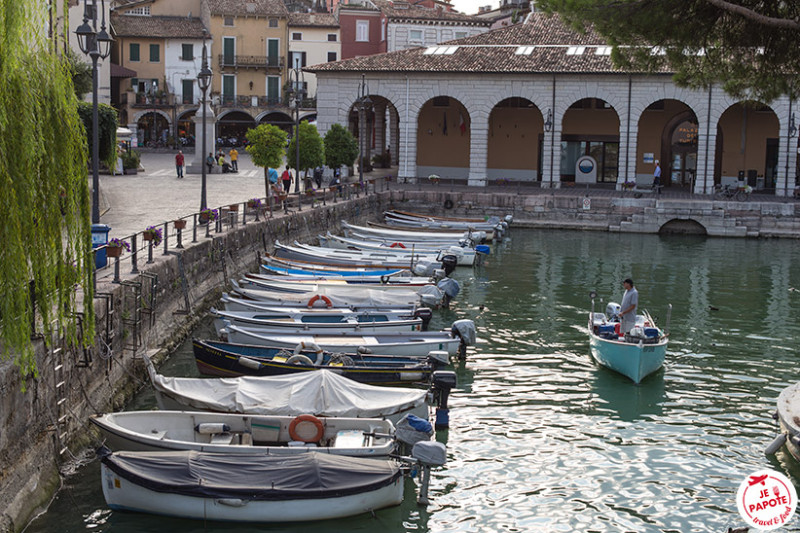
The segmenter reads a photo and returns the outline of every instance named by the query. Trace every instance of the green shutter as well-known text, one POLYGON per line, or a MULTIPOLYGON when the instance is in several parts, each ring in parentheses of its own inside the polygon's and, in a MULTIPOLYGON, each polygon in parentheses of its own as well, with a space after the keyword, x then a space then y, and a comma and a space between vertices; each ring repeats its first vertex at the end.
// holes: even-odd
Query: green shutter
POLYGON ((182 102, 185 104, 192 104, 194 101, 194 94, 193 96, 194 88, 194 80, 182 80, 182 102))
POLYGON ((231 101, 234 97, 235 77, 226 75, 227 76, 223 76, 223 97, 225 98, 226 102, 231 101))
POLYGON ((279 64, 279 39, 268 39, 268 62, 269 66, 273 67, 277 67, 279 64))
POLYGON ((223 60, 226 65, 234 65, 235 47, 235 40, 232 38, 223 38, 223 60))
POLYGON ((268 81, 267 88, 267 94, 269 103, 275 103, 279 101, 280 96, 279 92, 280 82, 280 77, 271 76, 266 80, 268 81))
POLYGON ((130 43, 129 54, 129 61, 140 61, 140 45, 137 43, 130 43))
POLYGON ((160 45, 158 44, 151 44, 149 45, 150 55, 150 62, 160 62, 160 45))

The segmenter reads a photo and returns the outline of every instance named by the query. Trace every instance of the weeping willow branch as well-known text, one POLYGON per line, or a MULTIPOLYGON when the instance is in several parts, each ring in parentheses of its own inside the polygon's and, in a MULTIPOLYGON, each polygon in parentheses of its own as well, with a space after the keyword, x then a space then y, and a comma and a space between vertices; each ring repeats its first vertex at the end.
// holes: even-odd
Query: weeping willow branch
POLYGON ((73 315, 81 306, 85 317, 85 339, 93 339, 94 315, 91 277, 93 268, 90 227, 90 199, 87 175, 87 147, 67 64, 46 41, 47 18, 44 3, 0 0, 0 205, 5 215, 0 223, 0 340, 3 359, 15 361, 24 377, 38 375, 31 336, 35 305, 48 340, 53 322, 74 342, 76 331, 73 315))

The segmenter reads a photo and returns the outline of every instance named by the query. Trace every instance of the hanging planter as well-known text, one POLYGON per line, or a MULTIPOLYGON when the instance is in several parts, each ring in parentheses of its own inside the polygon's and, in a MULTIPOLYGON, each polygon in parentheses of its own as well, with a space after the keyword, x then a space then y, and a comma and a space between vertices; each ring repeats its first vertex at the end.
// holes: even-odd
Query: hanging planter
POLYGON ((159 245, 163 239, 162 230, 154 226, 148 226, 143 233, 143 237, 145 241, 152 241, 152 244, 155 246, 159 245))
POLYGON ((205 224, 209 222, 212 222, 216 220, 218 216, 218 211, 215 209, 206 209, 199 212, 199 221, 201 224, 205 224))
POLYGON ((186 220, 182 219, 178 219, 174 221, 173 222, 174 227, 176 230, 180 230, 185 229, 187 222, 186 220))
POLYGON ((234 212, 238 212, 239 210, 239 204, 230 204, 228 207, 229 211, 234 212))
POLYGON ((251 198, 251 199, 247 201, 247 207, 250 209, 257 209, 261 207, 262 206, 262 202, 260 198, 251 198))
POLYGON ((130 251, 130 246, 128 242, 117 238, 112 238, 108 243, 106 247, 106 253, 108 257, 120 257, 123 251, 130 251))

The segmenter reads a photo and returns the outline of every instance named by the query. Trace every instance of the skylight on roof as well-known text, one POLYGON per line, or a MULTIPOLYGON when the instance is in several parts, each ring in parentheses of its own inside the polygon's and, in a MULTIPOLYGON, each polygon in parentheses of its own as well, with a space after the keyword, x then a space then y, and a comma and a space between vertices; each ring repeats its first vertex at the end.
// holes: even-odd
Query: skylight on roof
POLYGON ((520 46, 516 49, 515 54, 518 55, 531 55, 534 49, 534 46, 520 46))
POLYGON ((434 46, 426 49, 423 55, 453 55, 459 46, 434 46))
POLYGON ((650 52, 652 56, 662 56, 666 55, 666 51, 664 47, 656 46, 651 48, 651 52, 650 52))
POLYGON ((584 46, 568 46, 566 54, 569 55, 582 55, 584 52, 586 47, 584 46))
POLYGON ((612 51, 612 47, 608 46, 598 46, 595 52, 595 55, 604 56, 610 56, 612 51))

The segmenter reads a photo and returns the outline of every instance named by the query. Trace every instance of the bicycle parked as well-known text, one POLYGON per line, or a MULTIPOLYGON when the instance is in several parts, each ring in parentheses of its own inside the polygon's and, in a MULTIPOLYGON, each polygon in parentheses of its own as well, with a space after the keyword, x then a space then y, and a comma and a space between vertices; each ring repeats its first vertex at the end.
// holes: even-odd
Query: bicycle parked
POLYGON ((727 184, 729 185, 715 185, 714 195, 715 199, 722 200, 735 200, 741 202, 748 200, 752 189, 749 185, 740 186, 727 184))

